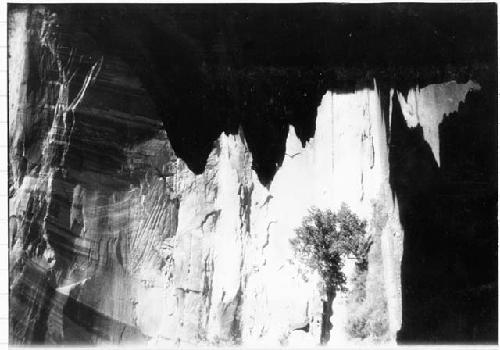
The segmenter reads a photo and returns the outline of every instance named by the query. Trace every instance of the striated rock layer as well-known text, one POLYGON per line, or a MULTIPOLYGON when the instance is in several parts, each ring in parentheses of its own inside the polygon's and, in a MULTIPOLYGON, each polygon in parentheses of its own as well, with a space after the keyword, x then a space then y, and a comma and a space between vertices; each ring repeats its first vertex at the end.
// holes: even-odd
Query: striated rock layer
MULTIPOLYGON (((368 224, 368 231, 375 239, 369 261, 367 295, 383 291, 388 325, 388 339, 394 340, 403 320, 401 265, 405 235, 391 173, 393 110, 403 114, 407 129, 422 126, 423 136, 439 166, 439 126, 445 115, 456 112, 470 90, 479 90, 479 84, 450 82, 411 90, 407 95, 391 89, 388 97, 376 84, 350 93, 326 92, 318 105, 314 137, 304 143, 296 134, 294 126, 289 126, 284 160, 269 186, 262 184, 252 165, 252 155, 242 130, 234 134, 222 133, 214 144, 202 174, 194 174, 173 149, 150 97, 130 65, 114 55, 97 55, 62 46, 53 36, 56 20, 41 9, 11 12, 10 53, 10 106, 9 222, 10 252, 10 334, 12 343, 107 343, 142 342, 157 345, 231 344, 312 346, 319 343, 324 296, 320 278, 299 263, 288 241, 311 206, 335 209, 344 201, 368 224)), ((340 292, 333 305, 331 345, 350 341, 345 329, 348 317, 348 295, 340 292)), ((353 278, 352 262, 346 256, 346 273, 353 278)))

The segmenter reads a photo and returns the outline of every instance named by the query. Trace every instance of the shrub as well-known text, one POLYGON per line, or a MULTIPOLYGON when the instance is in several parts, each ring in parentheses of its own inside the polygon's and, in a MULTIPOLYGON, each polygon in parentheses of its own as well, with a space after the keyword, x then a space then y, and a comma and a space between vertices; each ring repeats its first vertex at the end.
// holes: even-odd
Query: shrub
POLYGON ((375 203, 371 222, 373 243, 369 252, 370 270, 357 268, 352 282, 353 286, 349 292, 348 301, 348 309, 349 314, 346 329, 351 338, 363 339, 368 338, 375 342, 383 342, 389 339, 389 328, 387 304, 384 281, 383 262, 381 248, 381 234, 386 225, 389 217, 380 203, 375 203))

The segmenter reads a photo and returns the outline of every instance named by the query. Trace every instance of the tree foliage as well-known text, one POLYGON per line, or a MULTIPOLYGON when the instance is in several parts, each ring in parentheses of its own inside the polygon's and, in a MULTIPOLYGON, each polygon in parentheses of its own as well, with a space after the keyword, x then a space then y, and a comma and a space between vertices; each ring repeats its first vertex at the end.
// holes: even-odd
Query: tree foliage
POLYGON ((346 204, 342 204, 340 210, 335 213, 328 209, 324 211, 314 207, 309 210, 309 214, 303 220, 301 226, 296 229, 296 237, 290 241, 298 257, 308 266, 318 272, 326 284, 328 289, 336 291, 345 290, 346 277, 342 271, 343 264, 342 257, 353 255, 357 260, 358 268, 367 269, 367 254, 372 241, 366 236, 366 222, 359 219, 357 215, 351 211, 346 204))

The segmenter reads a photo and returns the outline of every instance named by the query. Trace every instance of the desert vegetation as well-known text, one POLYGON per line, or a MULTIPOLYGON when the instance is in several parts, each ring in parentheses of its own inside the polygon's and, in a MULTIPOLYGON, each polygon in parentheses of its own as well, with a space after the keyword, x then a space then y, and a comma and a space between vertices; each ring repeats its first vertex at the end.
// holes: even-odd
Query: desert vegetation
POLYGON ((366 270, 368 265, 367 257, 372 243, 366 232, 366 222, 360 219, 356 214, 352 212, 346 204, 342 204, 340 209, 336 212, 329 210, 323 210, 313 207, 304 218, 300 227, 296 228, 296 237, 290 241, 299 259, 310 268, 318 272, 324 282, 327 298, 323 307, 323 318, 321 334, 321 344, 328 342, 331 328, 330 317, 332 313, 331 305, 338 291, 346 291, 346 277, 342 270, 344 263, 343 259, 349 256, 354 256, 357 260, 356 265, 358 270, 366 270))

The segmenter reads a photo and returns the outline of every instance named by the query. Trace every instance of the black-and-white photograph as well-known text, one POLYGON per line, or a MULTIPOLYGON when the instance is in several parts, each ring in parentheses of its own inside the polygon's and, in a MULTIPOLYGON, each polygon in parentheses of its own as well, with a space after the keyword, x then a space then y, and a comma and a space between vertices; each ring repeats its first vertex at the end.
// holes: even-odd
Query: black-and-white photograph
POLYGON ((11 345, 117 346, 170 348, 217 347, 266 348, 332 348, 413 345, 498 344, 498 43, 497 3, 322 3, 9 3, 7 12, 8 66, 8 250, 8 340, 11 345))

